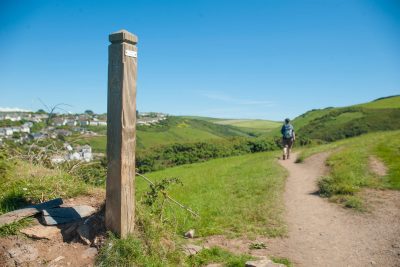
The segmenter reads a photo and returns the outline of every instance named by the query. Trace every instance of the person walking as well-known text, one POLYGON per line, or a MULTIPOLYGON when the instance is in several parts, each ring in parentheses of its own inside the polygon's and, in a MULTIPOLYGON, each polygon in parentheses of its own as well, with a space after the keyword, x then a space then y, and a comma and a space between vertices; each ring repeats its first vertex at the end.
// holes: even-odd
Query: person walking
POLYGON ((281 131, 282 136, 283 154, 283 160, 288 159, 289 159, 290 155, 291 149, 295 140, 295 133, 294 128, 290 123, 290 119, 286 117, 285 122, 282 126, 281 131))

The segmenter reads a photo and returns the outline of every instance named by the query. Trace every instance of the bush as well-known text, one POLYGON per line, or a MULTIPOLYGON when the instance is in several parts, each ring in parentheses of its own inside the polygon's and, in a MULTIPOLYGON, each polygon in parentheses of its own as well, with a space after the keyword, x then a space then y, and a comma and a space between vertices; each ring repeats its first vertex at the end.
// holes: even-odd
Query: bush
POLYGON ((278 149, 281 142, 275 139, 267 138, 249 138, 238 137, 225 140, 192 143, 174 144, 164 146, 151 150, 139 152, 136 158, 136 165, 140 173, 143 173, 158 170, 174 166, 199 162, 217 158, 227 157, 259 152, 270 151, 278 149))

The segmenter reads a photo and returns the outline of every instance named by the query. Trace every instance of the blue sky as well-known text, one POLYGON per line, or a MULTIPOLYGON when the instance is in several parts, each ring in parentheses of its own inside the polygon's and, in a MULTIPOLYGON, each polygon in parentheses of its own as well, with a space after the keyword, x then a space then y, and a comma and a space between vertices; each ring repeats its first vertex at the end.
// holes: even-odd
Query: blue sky
POLYGON ((38 98, 50 106, 59 103, 71 104, 68 110, 79 112, 89 109, 99 112, 106 112, 107 87, 107 60, 108 34, 120 29, 126 29, 138 35, 138 75, 137 102, 139 111, 156 111, 179 115, 195 115, 232 118, 259 118, 281 120, 286 117, 294 117, 310 109, 331 106, 341 106, 369 101, 376 98, 400 93, 400 2, 396 0, 363 1, 355 0, 288 1, 284 0, 242 1, 171 1, 10 1, 0 0, 0 107, 16 107, 35 110, 43 107, 38 98))

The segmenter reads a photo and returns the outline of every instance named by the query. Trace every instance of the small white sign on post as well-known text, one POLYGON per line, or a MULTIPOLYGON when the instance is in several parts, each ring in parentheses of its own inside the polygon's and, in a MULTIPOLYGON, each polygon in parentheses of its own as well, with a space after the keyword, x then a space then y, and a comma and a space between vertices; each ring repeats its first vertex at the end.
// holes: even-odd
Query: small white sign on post
POLYGON ((130 57, 137 58, 137 52, 132 50, 125 50, 125 55, 130 57))

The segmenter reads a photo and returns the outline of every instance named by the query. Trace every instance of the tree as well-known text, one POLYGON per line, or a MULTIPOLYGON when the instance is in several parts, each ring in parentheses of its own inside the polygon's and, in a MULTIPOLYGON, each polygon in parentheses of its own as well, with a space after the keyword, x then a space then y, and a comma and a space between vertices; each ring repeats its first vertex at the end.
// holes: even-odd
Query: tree
POLYGON ((50 121, 51 121, 54 116, 55 118, 55 112, 56 110, 60 110, 69 113, 61 106, 66 106, 70 107, 72 106, 64 103, 60 103, 53 106, 49 106, 44 103, 40 98, 39 100, 47 110, 48 116, 47 121, 46 119, 46 124, 47 126, 50 125, 50 121))
POLYGON ((88 115, 92 115, 95 113, 91 110, 85 110, 85 112, 84 113, 88 115))
POLYGON ((39 109, 39 111, 38 109, 36 113, 42 114, 46 114, 46 111, 42 109, 39 109))

